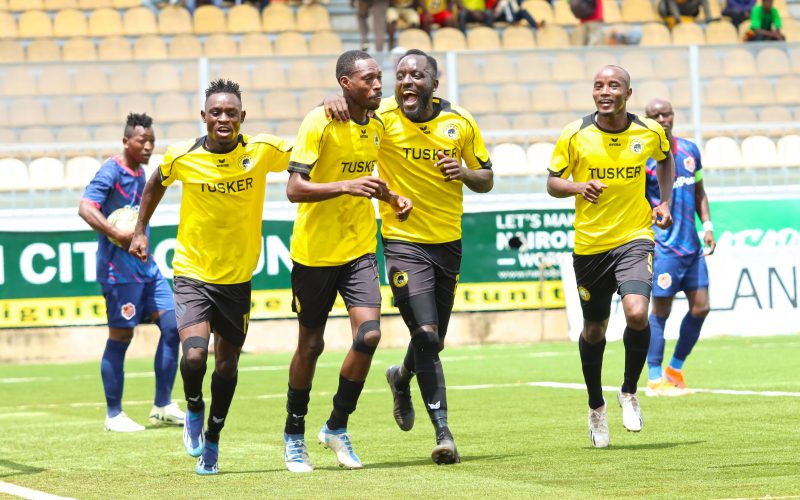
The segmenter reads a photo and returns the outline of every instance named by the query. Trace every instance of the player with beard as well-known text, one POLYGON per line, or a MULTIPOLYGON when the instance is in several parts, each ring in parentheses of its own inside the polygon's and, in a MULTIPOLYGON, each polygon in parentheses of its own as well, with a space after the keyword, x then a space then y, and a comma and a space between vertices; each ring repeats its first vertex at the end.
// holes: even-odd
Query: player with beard
POLYGON ((183 442, 188 454, 199 459, 195 468, 197 474, 217 474, 218 468, 219 440, 237 384, 238 361, 248 328, 251 296, 251 281, 262 246, 262 216, 267 172, 286 170, 292 145, 277 137, 264 134, 249 136, 238 133, 247 113, 242 108, 240 87, 236 83, 220 79, 211 82, 205 92, 206 100, 201 114, 208 135, 170 146, 159 169, 150 177, 145 188, 130 252, 146 262, 148 238, 144 230, 167 188, 176 181, 181 181, 183 188, 177 238, 173 260, 176 315, 183 351, 180 366, 187 406, 183 442), (205 405, 202 394, 210 336, 214 332, 214 371, 211 377, 211 397, 207 431, 203 432, 205 405))
POLYGON ((547 183, 548 194, 558 198, 575 197, 575 244, 573 260, 584 320, 579 346, 583 373, 589 397, 589 435, 593 446, 600 448, 609 446, 609 432, 601 381, 605 336, 613 293, 621 295, 627 325, 623 335, 625 354, 624 380, 617 398, 622 409, 623 425, 628 431, 639 432, 642 428, 642 417, 637 396, 637 384, 646 360, 650 337, 648 306, 652 287, 653 223, 663 229, 672 224, 670 209, 674 167, 670 144, 661 126, 655 121, 628 113, 625 106, 632 93, 629 73, 619 66, 605 66, 594 77, 592 93, 597 111, 571 123, 563 129, 552 156, 547 183), (645 196, 647 159, 655 158, 661 202, 652 209, 645 196))
POLYGON ((324 348, 323 337, 328 316, 338 292, 346 305, 351 322, 352 346, 341 367, 337 392, 333 398, 333 411, 317 436, 324 446, 333 450, 340 465, 349 469, 361 469, 362 463, 353 450, 347 426, 349 416, 355 409, 380 338, 380 314, 381 298, 378 268, 375 256, 377 227, 372 198, 383 200, 398 221, 405 221, 411 209, 410 201, 390 191, 386 182, 371 175, 377 162, 384 126, 380 119, 367 113, 378 109, 381 100, 382 76, 378 63, 365 51, 351 50, 342 54, 337 61, 336 75, 351 117, 346 124, 328 119, 323 108, 319 107, 310 112, 302 122, 290 160, 287 193, 289 200, 299 204, 291 241, 293 306, 299 321, 298 345, 290 366, 284 435, 285 464, 291 472, 309 472, 314 469, 308 455, 304 434, 311 386, 317 361, 324 348))
MULTIPOLYGON (((431 453, 432 459, 437 464, 459 463, 460 457, 448 425, 445 377, 439 354, 443 349, 461 267, 461 219, 463 211, 463 186, 482 194, 493 188, 491 162, 476 123, 467 111, 433 95, 438 86, 438 65, 434 58, 419 50, 411 49, 397 63, 395 97, 384 99, 377 114, 387 128, 379 152, 379 174, 392 187, 414 199, 414 216, 403 224, 399 223, 385 204, 381 204, 382 232, 387 271, 395 302, 411 334, 411 339, 402 365, 389 367, 386 374, 394 399, 394 417, 399 427, 406 432, 413 427, 415 415, 410 394, 410 380, 416 374, 423 401, 435 430, 436 444, 431 453)), ((342 100, 328 97, 325 106, 340 120, 349 118, 342 100)))

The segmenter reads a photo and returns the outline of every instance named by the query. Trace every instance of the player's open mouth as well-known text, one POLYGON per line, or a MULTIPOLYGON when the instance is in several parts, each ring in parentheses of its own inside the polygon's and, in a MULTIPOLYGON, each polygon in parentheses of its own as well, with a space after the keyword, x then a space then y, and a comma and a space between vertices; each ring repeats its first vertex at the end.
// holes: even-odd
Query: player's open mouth
POLYGON ((419 99, 417 94, 413 92, 409 91, 405 91, 402 95, 403 95, 403 104, 406 106, 412 106, 416 105, 419 99))
POLYGON ((221 136, 226 136, 231 134, 233 130, 227 127, 221 127, 217 129, 217 134, 221 136))

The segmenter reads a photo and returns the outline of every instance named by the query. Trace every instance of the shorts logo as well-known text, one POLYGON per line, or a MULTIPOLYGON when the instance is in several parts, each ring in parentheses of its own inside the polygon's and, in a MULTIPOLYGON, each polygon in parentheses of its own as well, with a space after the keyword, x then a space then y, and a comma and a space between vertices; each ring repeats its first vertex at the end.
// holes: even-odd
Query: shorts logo
POLYGON ((245 171, 249 170, 252 166, 252 160, 253 162, 251 155, 247 154, 245 154, 238 159, 238 163, 241 168, 245 171))
POLYGON ((693 173, 695 170, 695 159, 692 157, 687 156, 684 160, 684 166, 686 170, 690 173, 693 173))
POLYGON ((630 151, 636 154, 641 154, 643 150, 643 146, 640 140, 638 139, 633 139, 630 144, 630 151))
POLYGON ((129 302, 125 304, 121 307, 120 312, 123 318, 127 320, 131 320, 135 315, 136 311, 135 305, 129 302))
POLYGON ((406 286, 408 283, 408 276, 407 272, 403 271, 398 271, 393 274, 392 281, 395 287, 401 288, 406 286))
POLYGON ((672 284, 672 276, 668 273, 663 273, 658 276, 657 281, 659 287, 665 290, 670 288, 672 284))
POLYGON ((648 272, 651 273, 653 272, 652 268, 653 254, 649 252, 647 261, 648 267, 648 272))
POLYGON ((583 286, 579 286, 578 288, 578 292, 581 299, 585 302, 586 302, 590 301, 591 297, 591 295, 589 291, 584 287, 583 286))
POLYGON ((301 304, 299 299, 296 295, 294 298, 294 303, 296 312, 299 314, 301 313, 301 304))

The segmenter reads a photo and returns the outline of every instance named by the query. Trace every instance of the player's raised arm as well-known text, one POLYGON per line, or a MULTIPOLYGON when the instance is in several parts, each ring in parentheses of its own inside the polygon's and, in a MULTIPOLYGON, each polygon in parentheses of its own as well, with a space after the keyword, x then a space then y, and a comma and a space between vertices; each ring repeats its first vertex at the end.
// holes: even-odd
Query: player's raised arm
POLYGON ((157 169, 149 178, 143 192, 137 221, 128 252, 145 262, 147 260, 148 246, 148 237, 146 233, 146 228, 155 210, 167 189, 162 183, 160 169, 157 169))

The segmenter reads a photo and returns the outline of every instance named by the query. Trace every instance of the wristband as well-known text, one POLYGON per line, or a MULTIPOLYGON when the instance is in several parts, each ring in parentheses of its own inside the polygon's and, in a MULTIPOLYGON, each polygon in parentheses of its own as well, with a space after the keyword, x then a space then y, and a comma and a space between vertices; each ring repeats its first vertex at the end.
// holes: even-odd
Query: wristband
POLYGON ((709 221, 704 221, 702 225, 704 231, 707 232, 713 232, 713 225, 712 221, 708 220, 709 221))

